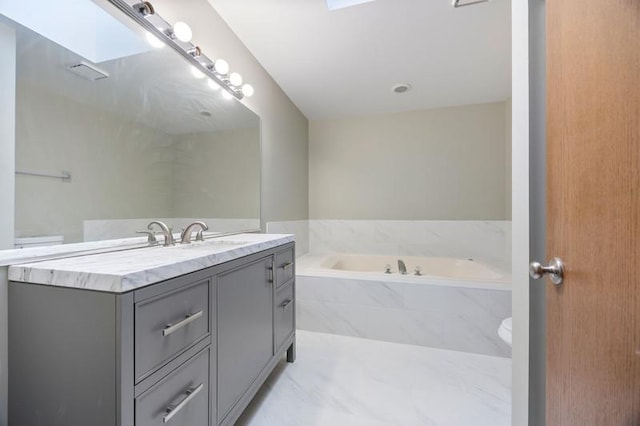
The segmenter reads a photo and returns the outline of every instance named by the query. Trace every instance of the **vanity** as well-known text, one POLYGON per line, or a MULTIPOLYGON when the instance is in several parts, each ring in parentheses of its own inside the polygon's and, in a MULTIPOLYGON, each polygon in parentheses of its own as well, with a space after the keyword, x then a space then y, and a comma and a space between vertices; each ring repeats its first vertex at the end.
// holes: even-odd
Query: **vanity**
POLYGON ((9 424, 24 426, 40 425, 61 426, 145 426, 165 424, 186 426, 233 425, 274 368, 285 356, 288 363, 295 360, 295 244, 292 235, 238 234, 174 247, 152 247, 15 265, 9 268, 9 424))

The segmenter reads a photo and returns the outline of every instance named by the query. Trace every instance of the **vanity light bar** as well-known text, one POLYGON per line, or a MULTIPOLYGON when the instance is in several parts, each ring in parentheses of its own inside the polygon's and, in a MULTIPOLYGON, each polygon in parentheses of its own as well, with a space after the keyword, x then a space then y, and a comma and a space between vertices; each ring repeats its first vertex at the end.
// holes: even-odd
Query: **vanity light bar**
POLYGON ((232 79, 229 73, 228 64, 222 59, 213 60, 206 56, 199 47, 191 42, 191 30, 184 22, 178 22, 173 26, 157 14, 152 4, 146 0, 132 5, 123 0, 107 0, 112 4, 132 18, 159 40, 179 53, 197 69, 216 83, 232 96, 240 100, 247 96, 251 96, 254 91, 252 86, 248 84, 241 85, 242 81, 236 78, 232 79))

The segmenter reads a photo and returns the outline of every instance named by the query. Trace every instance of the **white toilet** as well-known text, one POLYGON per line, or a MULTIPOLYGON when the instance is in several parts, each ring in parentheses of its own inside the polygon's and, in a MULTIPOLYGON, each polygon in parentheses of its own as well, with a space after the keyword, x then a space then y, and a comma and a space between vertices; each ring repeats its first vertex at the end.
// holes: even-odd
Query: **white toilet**
POLYGON ((503 320, 498 330, 498 334, 502 339, 504 341, 511 347, 512 345, 512 316, 503 320))

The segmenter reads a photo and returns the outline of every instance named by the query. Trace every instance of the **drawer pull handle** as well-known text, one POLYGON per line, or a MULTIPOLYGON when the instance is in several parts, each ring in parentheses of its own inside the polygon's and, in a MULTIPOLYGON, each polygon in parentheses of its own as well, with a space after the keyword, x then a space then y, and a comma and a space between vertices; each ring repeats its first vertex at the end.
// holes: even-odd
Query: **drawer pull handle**
POLYGON ((293 267, 294 263, 292 262, 288 262, 282 265, 281 264, 281 268, 286 271, 292 267, 293 267))
POLYGON ((283 310, 285 309, 291 304, 292 300, 293 299, 288 299, 284 301, 280 306, 283 310))
POLYGON ((163 418, 163 423, 167 423, 179 412, 203 389, 203 383, 202 383, 196 387, 188 389, 185 393, 186 397, 179 403, 175 406, 171 405, 166 408, 166 414, 163 418))
POLYGON ((163 336, 167 336, 173 333, 179 329, 198 319, 203 316, 203 311, 199 311, 199 312, 192 314, 186 316, 186 318, 178 322, 166 325, 162 332, 163 336))

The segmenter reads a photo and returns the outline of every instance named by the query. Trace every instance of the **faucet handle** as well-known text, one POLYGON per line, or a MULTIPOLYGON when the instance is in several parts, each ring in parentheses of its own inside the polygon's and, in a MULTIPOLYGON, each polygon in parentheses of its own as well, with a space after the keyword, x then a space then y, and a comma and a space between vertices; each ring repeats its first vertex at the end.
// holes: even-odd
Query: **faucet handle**
POLYGON ((155 232, 148 230, 149 231, 146 230, 142 231, 136 231, 136 233, 141 234, 146 234, 148 237, 147 243, 148 242, 150 246, 154 246, 158 244, 158 242, 155 236, 155 232))
POLYGON ((198 241, 204 241, 203 231, 205 230, 201 229, 197 232, 195 240, 198 241))

